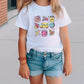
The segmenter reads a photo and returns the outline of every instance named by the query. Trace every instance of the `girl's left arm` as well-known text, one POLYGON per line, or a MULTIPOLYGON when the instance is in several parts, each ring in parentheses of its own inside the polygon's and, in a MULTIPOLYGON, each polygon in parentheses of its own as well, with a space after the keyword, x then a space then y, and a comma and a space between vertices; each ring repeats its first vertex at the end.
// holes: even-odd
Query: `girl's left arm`
POLYGON ((63 27, 60 27, 60 35, 61 41, 63 45, 64 57, 64 72, 66 72, 65 76, 69 75, 70 74, 72 69, 71 58, 71 52, 70 39, 69 38, 67 25, 63 27))

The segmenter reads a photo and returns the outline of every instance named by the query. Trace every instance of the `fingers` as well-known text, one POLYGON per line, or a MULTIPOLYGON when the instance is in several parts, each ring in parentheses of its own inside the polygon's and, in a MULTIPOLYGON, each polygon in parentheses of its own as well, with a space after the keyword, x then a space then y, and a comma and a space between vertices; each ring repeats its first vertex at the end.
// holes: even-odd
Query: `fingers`
POLYGON ((25 75, 27 80, 28 79, 28 75, 30 75, 26 73, 25 75))
POLYGON ((23 78, 26 78, 25 74, 24 74, 20 76, 23 78))
POLYGON ((66 71, 64 68, 63 73, 65 73, 65 76, 69 76, 71 72, 72 71, 66 71))
POLYGON ((19 72, 19 75, 23 78, 24 78, 28 79, 29 73, 29 72, 25 74, 20 74, 19 72))
POLYGON ((24 78, 28 79, 28 75, 26 74, 21 75, 22 78, 24 78))
POLYGON ((65 73, 65 69, 64 68, 63 73, 65 73))
POLYGON ((65 73, 65 76, 68 76, 68 73, 65 73))
POLYGON ((29 74, 30 76, 30 71, 28 66, 20 66, 19 71, 19 75, 23 78, 29 79, 28 78, 29 74))
POLYGON ((65 76, 69 76, 71 72, 65 72, 65 76))

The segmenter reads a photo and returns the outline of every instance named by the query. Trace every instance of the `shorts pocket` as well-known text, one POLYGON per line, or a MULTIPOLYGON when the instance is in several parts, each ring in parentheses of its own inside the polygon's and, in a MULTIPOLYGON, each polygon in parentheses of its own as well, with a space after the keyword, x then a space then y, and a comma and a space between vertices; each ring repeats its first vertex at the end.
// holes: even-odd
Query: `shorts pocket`
POLYGON ((27 51, 26 58, 27 56, 27 60, 33 60, 33 56, 29 53, 27 51))
POLYGON ((60 53, 54 53, 53 58, 54 61, 58 62, 62 62, 62 52, 60 53))

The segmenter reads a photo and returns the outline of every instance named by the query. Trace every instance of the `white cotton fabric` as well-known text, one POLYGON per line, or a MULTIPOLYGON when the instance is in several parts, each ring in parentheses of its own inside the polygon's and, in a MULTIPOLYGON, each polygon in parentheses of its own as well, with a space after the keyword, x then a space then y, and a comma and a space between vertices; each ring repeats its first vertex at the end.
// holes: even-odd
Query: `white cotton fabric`
MULTIPOLYGON (((23 8, 20 12, 17 18, 15 25, 19 28, 21 28, 25 30, 28 30, 27 36, 26 47, 27 52, 29 52, 30 49, 33 48, 37 50, 42 52, 46 51, 50 52, 54 52, 58 53, 62 51, 63 50, 63 46, 59 35, 60 28, 61 28, 66 25, 69 25, 71 22, 71 20, 64 6, 61 4, 62 9, 63 7, 64 17, 60 17, 61 18, 57 19, 56 14, 52 13, 51 6, 52 5, 45 6, 41 6, 37 4, 34 1, 28 5, 28 11, 26 7, 23 8)), ((61 16, 61 12, 60 15, 61 16)))

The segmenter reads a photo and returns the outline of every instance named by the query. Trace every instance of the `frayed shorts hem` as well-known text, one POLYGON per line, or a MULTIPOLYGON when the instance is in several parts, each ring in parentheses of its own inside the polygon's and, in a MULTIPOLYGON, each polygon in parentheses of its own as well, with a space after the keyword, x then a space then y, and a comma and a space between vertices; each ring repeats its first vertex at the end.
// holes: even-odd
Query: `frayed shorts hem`
POLYGON ((36 71, 30 71, 30 76, 36 76, 42 74, 44 72, 42 70, 38 70, 36 71))
POLYGON ((54 77, 60 78, 59 77, 63 75, 63 72, 61 71, 54 71, 50 72, 52 71, 48 71, 43 73, 47 76, 54 77))

